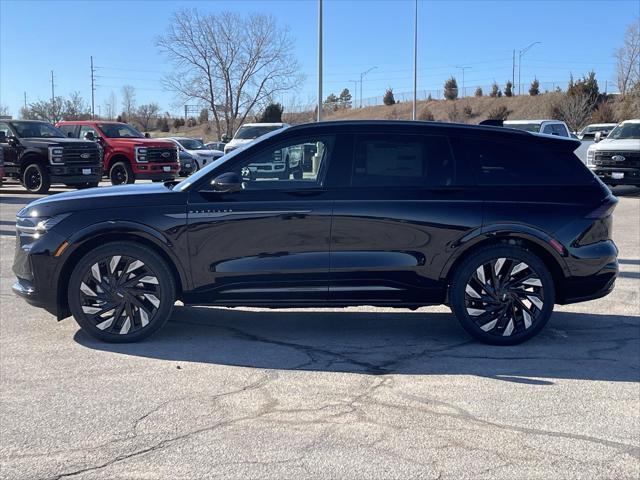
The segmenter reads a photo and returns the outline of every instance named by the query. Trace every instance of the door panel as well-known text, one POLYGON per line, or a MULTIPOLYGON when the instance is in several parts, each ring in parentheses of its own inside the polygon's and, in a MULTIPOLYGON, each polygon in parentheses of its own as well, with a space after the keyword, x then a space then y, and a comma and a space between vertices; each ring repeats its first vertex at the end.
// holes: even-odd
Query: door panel
POLYGON ((354 156, 350 187, 336 189, 331 240, 331 259, 329 297, 332 301, 379 304, 406 303, 417 304, 440 303, 444 300, 445 288, 439 278, 445 263, 458 241, 471 231, 480 228, 482 223, 482 203, 472 188, 462 187, 468 177, 454 161, 448 139, 443 136, 428 136, 380 132, 379 135, 354 135, 354 156))

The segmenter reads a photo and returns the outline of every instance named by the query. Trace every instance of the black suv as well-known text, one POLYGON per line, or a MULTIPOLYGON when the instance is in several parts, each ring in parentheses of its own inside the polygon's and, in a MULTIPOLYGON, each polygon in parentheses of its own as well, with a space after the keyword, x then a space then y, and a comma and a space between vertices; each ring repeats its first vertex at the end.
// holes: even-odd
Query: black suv
POLYGON ((50 124, 42 121, 32 121, 0 120, 0 142, 5 164, 5 177, 18 179, 28 191, 35 193, 46 193, 52 183, 60 183, 79 188, 97 186, 102 175, 102 159, 99 147, 93 142, 67 138, 62 132, 50 124))
POLYGON ((86 333, 105 341, 122 342, 140 340, 158 330, 169 318, 175 302, 228 306, 303 307, 370 305, 415 308, 432 304, 449 304, 468 333, 486 343, 514 344, 535 336, 548 321, 555 303, 564 304, 602 297, 612 291, 617 272, 617 249, 611 238, 611 214, 618 200, 572 153, 580 142, 500 128, 424 122, 359 121, 306 124, 279 130, 216 161, 180 183, 122 186, 61 194, 33 202, 18 213, 14 291, 33 305, 41 306, 61 319, 72 314, 86 333), (300 178, 266 178, 253 176, 254 166, 267 164, 291 149, 314 144, 311 166, 300 178))

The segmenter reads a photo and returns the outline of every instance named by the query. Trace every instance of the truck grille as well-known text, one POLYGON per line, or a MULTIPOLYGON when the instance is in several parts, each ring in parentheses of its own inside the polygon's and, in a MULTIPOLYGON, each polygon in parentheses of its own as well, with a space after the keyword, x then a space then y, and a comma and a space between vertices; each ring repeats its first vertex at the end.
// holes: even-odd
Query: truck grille
POLYGON ((598 166, 629 168, 640 168, 640 151, 635 152, 627 151, 597 151, 595 154, 594 164, 598 166), (611 158, 615 156, 621 156, 626 159, 622 161, 615 161, 611 158))
POLYGON ((147 147, 147 152, 146 157, 147 161, 152 162, 162 162, 164 163, 177 162, 177 148, 155 147, 147 147))
POLYGON ((63 161, 67 164, 99 164, 101 160, 98 148, 95 144, 90 144, 88 145, 72 145, 74 146, 67 145, 63 146, 63 161))

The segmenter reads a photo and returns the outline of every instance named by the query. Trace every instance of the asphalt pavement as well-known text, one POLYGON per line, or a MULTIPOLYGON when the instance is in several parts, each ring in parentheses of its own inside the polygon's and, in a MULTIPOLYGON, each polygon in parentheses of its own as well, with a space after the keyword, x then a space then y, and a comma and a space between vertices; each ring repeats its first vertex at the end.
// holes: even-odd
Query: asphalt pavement
POLYGON ((636 479, 640 477, 640 199, 636 190, 616 189, 621 198, 614 217, 614 238, 620 249, 620 277, 613 293, 604 299, 557 308, 547 328, 533 340, 515 347, 487 346, 471 341, 445 306, 412 311, 364 307, 344 309, 283 310, 178 307, 168 325, 150 340, 138 344, 116 345, 100 343, 83 334, 72 318, 59 322, 45 312, 29 306, 11 293, 15 213, 35 197, 16 186, 0 187, 0 479, 189 479, 194 478, 389 479, 636 479))

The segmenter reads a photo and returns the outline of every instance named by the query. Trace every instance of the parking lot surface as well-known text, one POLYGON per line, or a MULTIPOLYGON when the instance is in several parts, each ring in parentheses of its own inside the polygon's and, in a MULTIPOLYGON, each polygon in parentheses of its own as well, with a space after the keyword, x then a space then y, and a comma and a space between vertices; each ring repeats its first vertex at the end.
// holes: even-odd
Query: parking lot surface
POLYGON ((622 196, 614 217, 614 238, 620 250, 620 277, 613 293, 604 299, 557 308, 546 329, 529 343, 513 347, 491 347, 471 341, 445 306, 413 311, 363 307, 340 310, 276 310, 177 307, 170 323, 150 340, 137 344, 116 345, 100 343, 83 334, 72 318, 58 323, 52 316, 17 299, 11 292, 15 213, 35 197, 7 184, 0 191, 0 477, 7 479, 358 478, 505 478, 619 479, 640 477, 640 200, 636 191, 616 190, 622 196))

